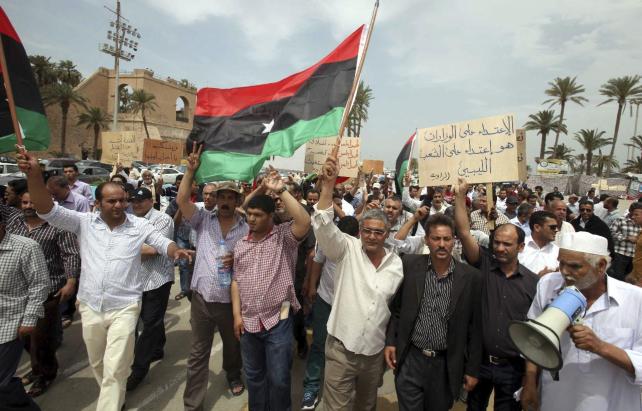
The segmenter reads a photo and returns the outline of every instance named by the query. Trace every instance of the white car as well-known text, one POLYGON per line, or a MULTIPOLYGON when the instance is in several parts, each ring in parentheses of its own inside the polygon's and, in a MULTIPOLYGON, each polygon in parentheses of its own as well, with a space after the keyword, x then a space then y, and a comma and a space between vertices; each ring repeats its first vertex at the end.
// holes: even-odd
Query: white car
POLYGON ((183 175, 183 173, 174 168, 168 167, 162 167, 154 170, 154 175, 155 179, 162 177, 164 183, 175 184, 177 175, 183 175))

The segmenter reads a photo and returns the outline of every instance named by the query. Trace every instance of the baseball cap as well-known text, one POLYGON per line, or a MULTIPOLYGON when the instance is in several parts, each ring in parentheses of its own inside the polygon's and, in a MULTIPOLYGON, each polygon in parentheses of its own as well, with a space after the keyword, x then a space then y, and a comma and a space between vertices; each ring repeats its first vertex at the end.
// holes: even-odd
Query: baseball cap
POLYGON ((379 183, 374 183, 372 186, 373 189, 379 189, 381 188, 381 184, 379 183))
POLYGON ((234 192, 238 194, 242 194, 241 193, 236 183, 235 183, 231 181, 225 181, 218 183, 215 192, 222 191, 230 191, 234 192))
POLYGON ((152 194, 150 190, 146 188, 138 188, 131 193, 130 197, 130 201, 135 201, 139 200, 152 199, 152 194))

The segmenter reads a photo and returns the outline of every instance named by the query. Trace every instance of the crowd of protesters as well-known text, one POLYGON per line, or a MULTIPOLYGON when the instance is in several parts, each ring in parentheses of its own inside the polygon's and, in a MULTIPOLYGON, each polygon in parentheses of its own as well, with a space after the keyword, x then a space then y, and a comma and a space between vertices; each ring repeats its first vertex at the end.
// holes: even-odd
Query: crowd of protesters
POLYGON ((409 173, 396 188, 392 175, 376 176, 363 169, 356 178, 340 181, 336 158, 329 157, 319 175, 282 174, 271 168, 252 183, 218 182, 199 185, 195 180, 201 150, 195 147, 187 159, 186 173, 168 188, 147 169, 138 176, 117 165, 110 180, 93 189, 80 181, 74 164, 64 167, 64 176, 45 177, 35 157, 23 150, 17 158, 26 179, 9 182, 0 209, 0 403, 17 409, 38 409, 37 399, 58 377, 57 351, 77 309, 91 369, 100 389, 96 409, 118 411, 124 407, 127 392, 135 390, 148 375, 152 363, 163 359, 166 339, 164 320, 169 298, 189 299, 191 336, 183 401, 185 410, 203 410, 207 391, 212 341, 217 331, 222 341, 224 371, 231 395, 247 393, 249 410, 352 410, 374 410, 386 367, 393 371, 400 410, 449 410, 456 401, 465 401, 468 411, 486 410, 492 394, 495 410, 641 410, 640 389, 642 382, 642 330, 637 319, 642 313, 642 202, 633 202, 623 214, 618 199, 590 191, 579 195, 517 184, 471 185, 461 178, 453 187, 419 187, 409 173), (584 318, 559 339, 564 366, 556 379, 522 357, 508 335, 509 322, 537 317, 565 286, 575 285, 589 302, 584 318), (307 362, 303 381, 290 379, 294 355, 307 362), (24 349, 30 354, 31 370, 23 376, 14 376, 24 349), (292 384, 303 385, 302 404, 291 404, 292 384), (178 268, 179 293, 169 295, 178 268))

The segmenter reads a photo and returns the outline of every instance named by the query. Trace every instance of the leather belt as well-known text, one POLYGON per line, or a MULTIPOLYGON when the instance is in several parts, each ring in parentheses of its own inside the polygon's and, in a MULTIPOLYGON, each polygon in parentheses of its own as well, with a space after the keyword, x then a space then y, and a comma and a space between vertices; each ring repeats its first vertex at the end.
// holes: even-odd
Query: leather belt
POLYGON ((422 349, 418 348, 419 350, 425 357, 432 358, 445 356, 447 351, 445 350, 438 350, 422 349))
POLYGON ((484 359, 486 360, 488 364, 493 365, 507 365, 511 364, 515 365, 519 364, 523 364, 523 360, 521 357, 507 358, 503 358, 490 355, 486 355, 484 359))

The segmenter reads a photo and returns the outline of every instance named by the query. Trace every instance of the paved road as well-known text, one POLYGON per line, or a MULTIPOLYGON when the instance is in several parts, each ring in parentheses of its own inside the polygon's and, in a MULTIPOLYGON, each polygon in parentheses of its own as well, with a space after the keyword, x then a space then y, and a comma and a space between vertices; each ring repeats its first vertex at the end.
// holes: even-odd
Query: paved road
MULTIPOLYGON (((182 410, 182 394, 185 386, 186 362, 190 345, 189 304, 187 298, 177 302, 172 298, 179 290, 176 282, 173 287, 166 317, 167 340, 164 359, 153 364, 148 376, 135 391, 127 394, 126 409, 133 410, 182 410)), ((82 340, 80 323, 77 319, 65 332, 63 344, 58 353, 60 368, 59 376, 46 393, 36 399, 43 411, 54 411, 65 410, 70 411, 95 410, 98 388, 88 364, 85 346, 82 340)), ((227 388, 226 379, 222 372, 222 347, 218 334, 215 338, 210 363, 210 371, 209 386, 205 406, 206 410, 234 411, 247 409, 247 392, 239 397, 232 397, 227 388)), ((383 385, 379 390, 378 410, 397 410, 397 406, 392 373, 388 371, 385 376, 383 385)), ((306 361, 299 359, 296 355, 292 371, 292 391, 293 409, 298 409, 302 395, 302 383, 306 361)), ((22 375, 28 371, 30 360, 24 354, 17 375, 22 375)), ((460 411, 465 409, 460 403, 452 409, 460 411)))

